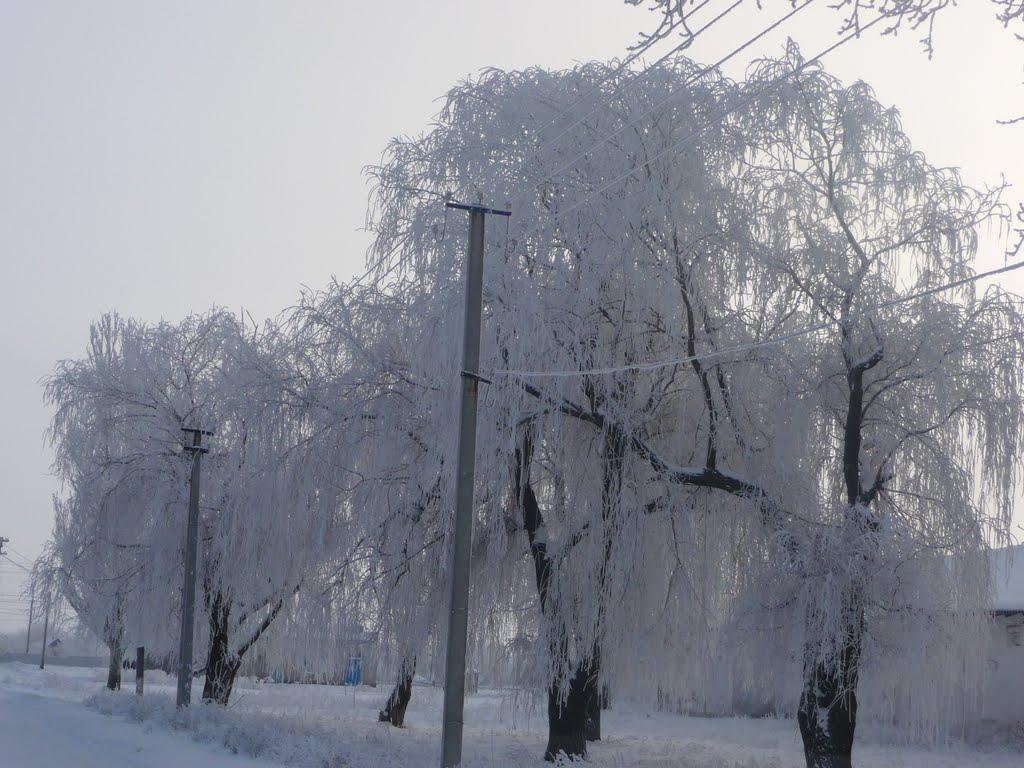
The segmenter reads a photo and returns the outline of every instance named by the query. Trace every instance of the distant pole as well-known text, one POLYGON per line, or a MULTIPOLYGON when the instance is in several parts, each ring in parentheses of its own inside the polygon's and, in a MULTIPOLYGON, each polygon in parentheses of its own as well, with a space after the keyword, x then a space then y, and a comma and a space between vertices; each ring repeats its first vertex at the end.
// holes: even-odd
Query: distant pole
POLYGON ((30 590, 30 606, 28 622, 25 654, 29 653, 34 606, 35 580, 34 573, 33 575, 30 590))
POLYGON ((136 650, 136 695, 141 697, 143 694, 144 684, 145 650, 143 646, 138 646, 136 650))
POLYGON ((184 446, 185 451, 191 454, 193 459, 190 481, 190 494, 186 538, 184 572, 184 581, 182 591, 182 607, 176 705, 179 709, 190 705, 193 670, 193 644, 196 572, 200 486, 200 473, 201 457, 208 449, 202 446, 202 436, 213 434, 205 430, 183 427, 183 431, 192 435, 192 444, 184 446))
POLYGON ((44 632, 42 646, 40 666, 41 670, 45 668, 45 661, 48 633, 48 624, 50 615, 51 601, 50 595, 48 593, 46 603, 46 609, 44 625, 44 632))
POLYGON ((461 376, 462 384, 459 442, 458 446, 456 503, 452 553, 450 606, 447 638, 442 743, 442 768, 453 768, 461 764, 464 703, 473 501, 477 404, 478 397, 485 217, 488 213, 509 216, 510 212, 490 209, 479 206, 447 202, 446 207, 470 211, 469 246, 466 274, 463 352, 461 376))

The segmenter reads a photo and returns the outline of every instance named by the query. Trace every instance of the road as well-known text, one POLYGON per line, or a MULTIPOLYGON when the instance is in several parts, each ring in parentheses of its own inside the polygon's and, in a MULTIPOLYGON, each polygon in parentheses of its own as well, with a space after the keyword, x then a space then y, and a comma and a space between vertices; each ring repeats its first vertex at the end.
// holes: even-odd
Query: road
POLYGON ((0 764, 6 768, 183 768, 267 768, 270 764, 227 753, 221 748, 208 747, 193 741, 182 734, 160 729, 148 729, 141 724, 99 714, 76 702, 47 697, 0 678, 0 764))

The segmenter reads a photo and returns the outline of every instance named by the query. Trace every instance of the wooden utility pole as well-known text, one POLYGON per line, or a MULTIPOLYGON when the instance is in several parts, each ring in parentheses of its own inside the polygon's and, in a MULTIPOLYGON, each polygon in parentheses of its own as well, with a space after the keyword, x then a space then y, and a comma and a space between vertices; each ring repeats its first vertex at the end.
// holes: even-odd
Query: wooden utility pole
POLYGON ((453 768, 461 764, 465 684, 465 663, 467 639, 473 499, 475 464, 475 448, 479 371, 485 219, 486 214, 509 216, 510 212, 448 201, 445 207, 469 211, 470 217, 468 258, 466 270, 463 355, 461 372, 462 388, 456 479, 456 503, 452 550, 451 591, 446 653, 444 704, 442 735, 442 768, 453 768))

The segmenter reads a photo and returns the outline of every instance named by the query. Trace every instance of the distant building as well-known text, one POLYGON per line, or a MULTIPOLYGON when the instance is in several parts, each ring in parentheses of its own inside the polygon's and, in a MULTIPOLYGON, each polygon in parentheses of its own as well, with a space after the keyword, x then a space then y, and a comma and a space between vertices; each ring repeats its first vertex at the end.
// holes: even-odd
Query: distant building
POLYGON ((1024 544, 994 551, 991 556, 994 598, 991 608, 992 624, 992 639, 989 655, 984 704, 984 718, 1001 723, 1024 723, 1024 544))

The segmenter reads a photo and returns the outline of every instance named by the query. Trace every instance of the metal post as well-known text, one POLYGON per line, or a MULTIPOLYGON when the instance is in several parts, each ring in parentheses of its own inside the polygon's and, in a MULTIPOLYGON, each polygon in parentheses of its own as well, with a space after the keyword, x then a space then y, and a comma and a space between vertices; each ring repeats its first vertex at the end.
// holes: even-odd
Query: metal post
POLYGON ((193 667, 193 645, 197 550, 198 546, 198 531, 201 455, 208 449, 201 447, 202 435, 212 433, 199 429, 183 428, 184 431, 192 434, 192 445, 185 445, 185 450, 191 453, 193 458, 190 481, 190 493, 185 551, 184 581, 182 591, 182 608, 176 706, 180 708, 190 706, 193 667))
POLYGON ((469 249, 466 276, 460 427, 458 448, 455 523, 453 535, 450 606, 447 639, 442 737, 442 768, 453 768, 461 764, 465 682, 465 664, 467 637, 474 479, 477 403, 478 395, 485 215, 489 212, 507 216, 509 212, 447 202, 446 206, 470 211, 469 249))
POLYGON ((145 650, 143 646, 139 646, 136 650, 136 681, 135 690, 137 696, 143 696, 144 684, 145 650))
POLYGON ((42 646, 40 666, 41 670, 45 668, 45 660, 48 635, 48 624, 50 615, 51 599, 50 595, 48 593, 46 604, 46 611, 44 625, 44 632, 42 646))

